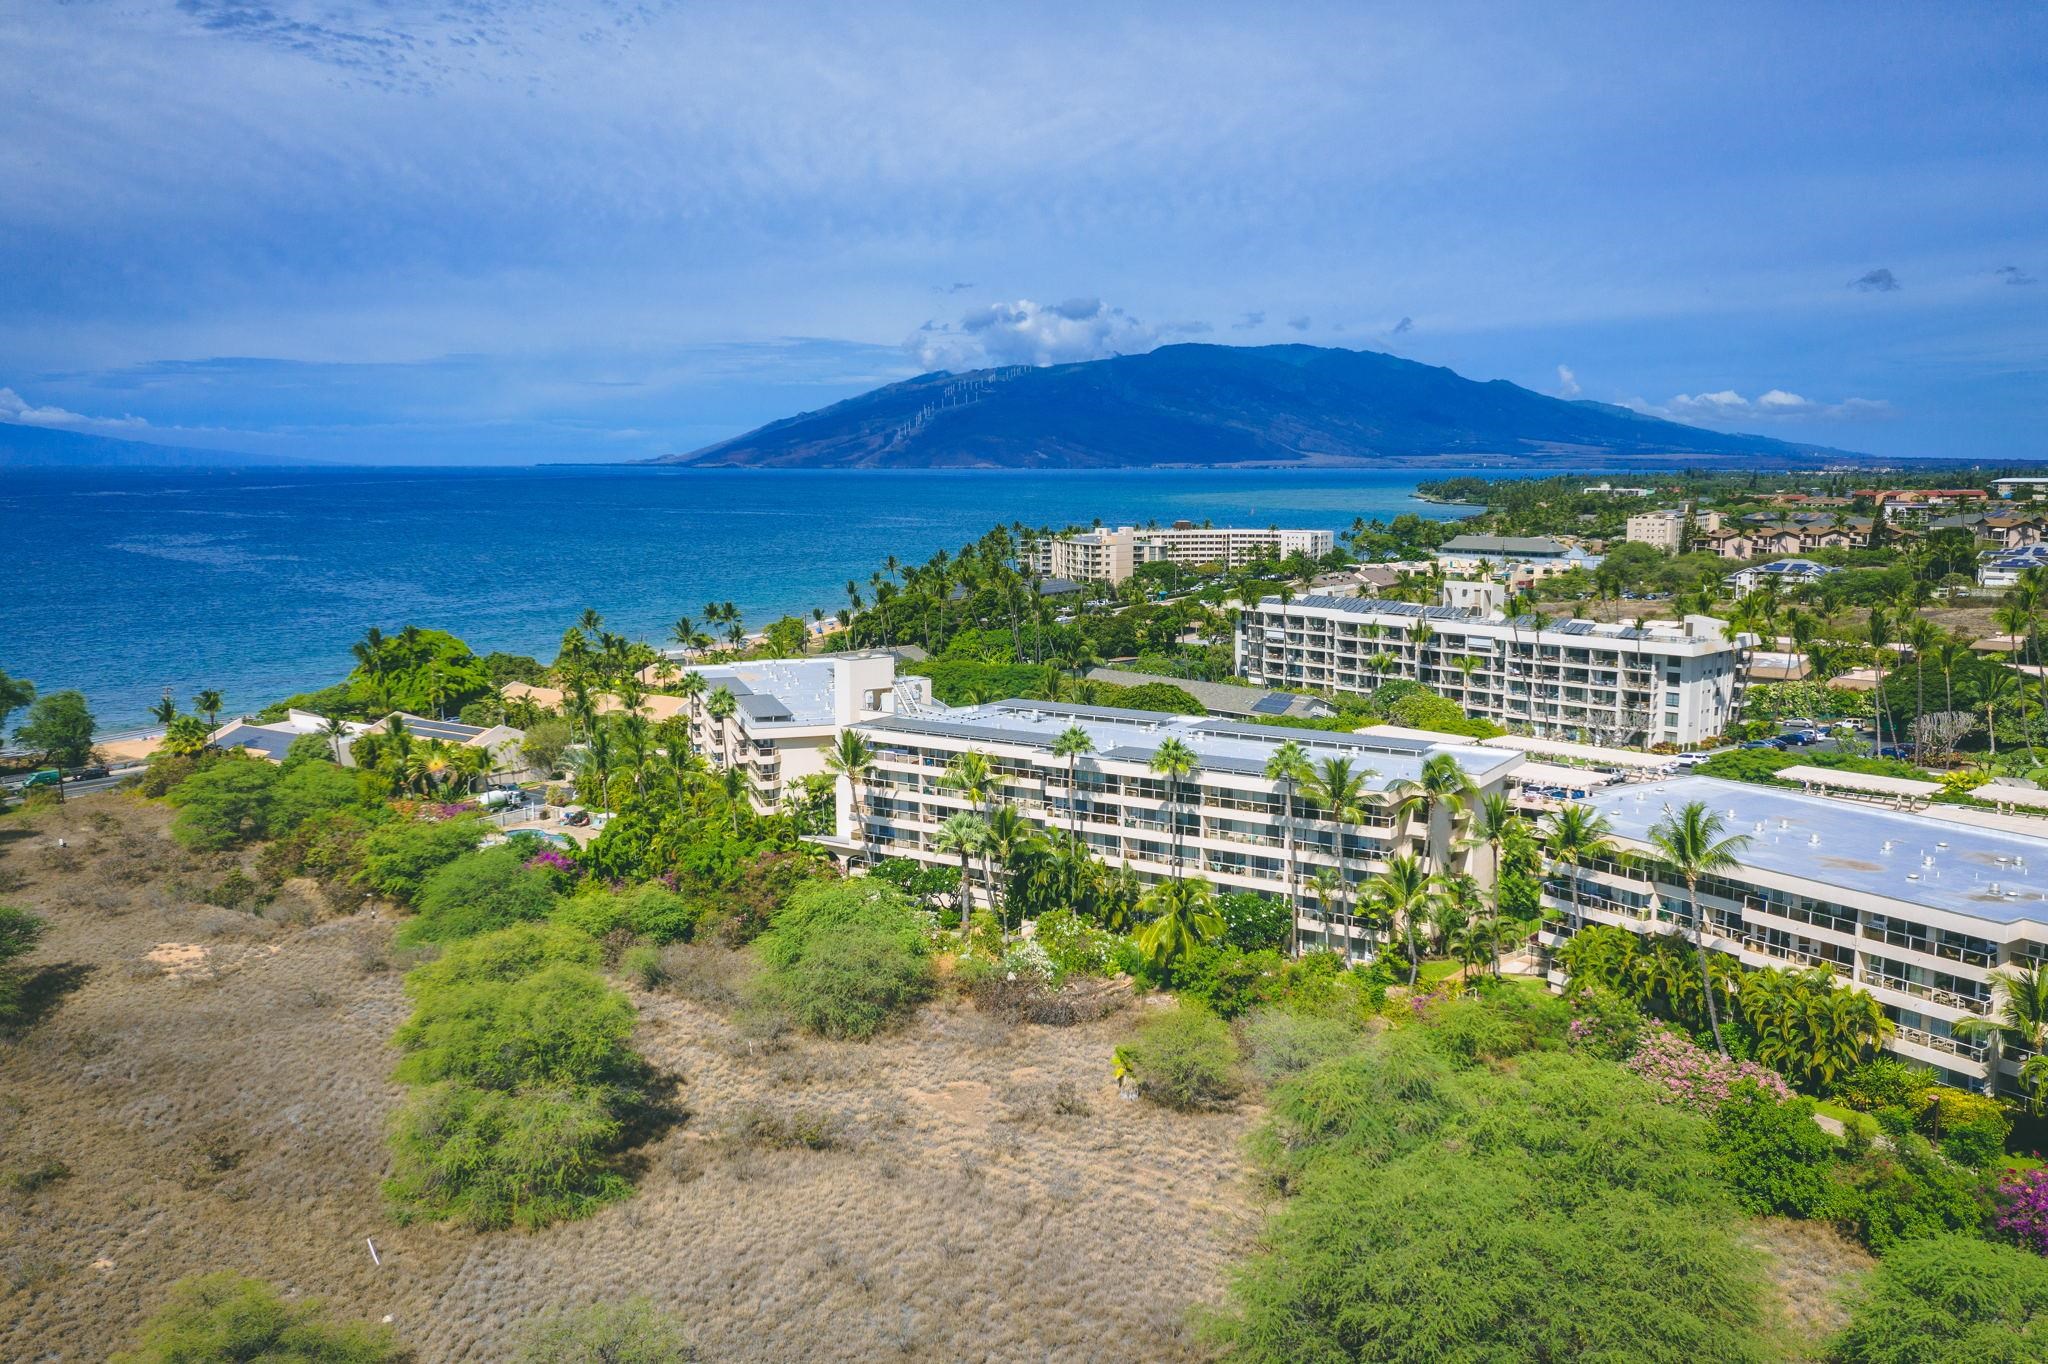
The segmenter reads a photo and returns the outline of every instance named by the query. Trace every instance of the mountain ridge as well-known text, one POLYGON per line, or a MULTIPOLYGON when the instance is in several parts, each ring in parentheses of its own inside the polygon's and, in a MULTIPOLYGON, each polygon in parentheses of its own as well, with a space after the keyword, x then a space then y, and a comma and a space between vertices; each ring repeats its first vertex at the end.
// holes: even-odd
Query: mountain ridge
POLYGON ((280 467, 314 463, 274 456, 159 444, 20 423, 0 423, 0 468, 21 469, 280 467))
POLYGON ((819 409, 792 415, 698 450, 662 456, 644 463, 709 467, 784 468, 914 468, 1349 467, 1446 460, 1706 460, 1766 457, 1801 463, 1871 456, 1761 436, 1709 431, 1603 403, 1549 397, 1504 380, 1477 380, 1382 352, 1289 345, 1242 347, 1187 343, 1131 355, 1045 367, 1011 366, 959 373, 934 370, 819 409))

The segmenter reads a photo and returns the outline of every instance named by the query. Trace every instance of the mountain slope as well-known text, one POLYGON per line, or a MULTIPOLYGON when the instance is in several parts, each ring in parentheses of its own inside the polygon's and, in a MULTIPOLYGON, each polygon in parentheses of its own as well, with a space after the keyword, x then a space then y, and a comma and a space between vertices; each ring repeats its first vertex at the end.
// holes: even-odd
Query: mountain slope
POLYGON ((183 468, 287 465, 297 461, 240 452, 169 446, 15 423, 0 423, 0 468, 183 468))
POLYGON ((1359 464, 1492 456, 1768 457, 1797 463, 1843 453, 1761 437, 1712 432, 1597 403, 1555 399, 1500 380, 1484 382, 1387 354, 1292 345, 1249 347, 1186 344, 1141 354, 1044 368, 1023 367, 921 375, 693 452, 651 461, 704 467, 1013 468, 1359 464))

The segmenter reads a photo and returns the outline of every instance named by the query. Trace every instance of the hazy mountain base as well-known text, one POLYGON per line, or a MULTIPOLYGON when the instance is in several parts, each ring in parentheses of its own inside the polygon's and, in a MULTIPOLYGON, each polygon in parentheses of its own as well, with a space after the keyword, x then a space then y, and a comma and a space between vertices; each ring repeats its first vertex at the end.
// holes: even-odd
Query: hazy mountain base
POLYGON ((685 1317, 706 1361, 1196 1359, 1187 1320, 1194 1304, 1217 1301, 1228 1265, 1257 1232, 1239 1152, 1255 1113, 1183 1117, 1117 1098, 1106 1061, 1129 1018, 1062 1030, 1002 1024, 964 1008, 930 1008, 905 1033, 869 1045, 796 1040, 779 1050, 743 1039, 720 1009, 670 994, 640 995, 639 1051, 684 1079, 679 1098, 692 1117, 646 1152, 634 1197, 588 1220, 532 1235, 392 1224, 380 1194, 386 1121, 399 1100, 389 1039, 406 1012, 387 922, 367 913, 294 927, 316 913, 317 892, 290 886, 263 918, 195 903, 188 888, 218 882, 228 867, 190 859, 166 838, 167 812, 112 795, 81 800, 0 844, 0 870, 20 877, 4 898, 51 920, 37 964, 71 963, 87 973, 38 1028, 0 1054, 0 1174, 62 1160, 71 1174, 32 1191, 0 1190, 0 1359, 96 1361, 127 1341, 180 1276, 232 1268, 330 1301, 340 1317, 391 1317, 423 1361, 499 1359, 538 1311, 642 1294, 685 1317), (729 1134, 760 1111, 818 1119, 837 1133, 832 1150, 769 1150, 729 1134))

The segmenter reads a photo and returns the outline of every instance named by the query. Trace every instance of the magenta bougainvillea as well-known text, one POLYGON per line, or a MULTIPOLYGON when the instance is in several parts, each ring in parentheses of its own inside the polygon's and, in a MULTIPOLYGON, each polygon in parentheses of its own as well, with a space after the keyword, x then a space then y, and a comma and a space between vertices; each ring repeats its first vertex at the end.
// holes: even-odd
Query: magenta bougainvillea
POLYGON ((1783 1079, 1773 1071, 1753 1063, 1720 1057, 1664 1027, 1651 1027, 1644 1032, 1634 1052, 1624 1064, 1630 1070, 1650 1081, 1657 1088, 1660 1099, 1709 1115, 1715 1112, 1740 1082, 1749 1081, 1781 1099, 1789 1099, 1792 1093, 1783 1079))
POLYGON ((575 861, 564 852, 551 848, 541 850, 527 859, 523 865, 529 869, 546 869, 566 875, 574 875, 577 869, 575 861))
POLYGON ((2048 1170, 2036 1169, 2012 1175, 2001 1181, 1998 1190, 1997 1226, 2011 1235, 2021 1245, 2039 1254, 2048 1255, 2048 1170))

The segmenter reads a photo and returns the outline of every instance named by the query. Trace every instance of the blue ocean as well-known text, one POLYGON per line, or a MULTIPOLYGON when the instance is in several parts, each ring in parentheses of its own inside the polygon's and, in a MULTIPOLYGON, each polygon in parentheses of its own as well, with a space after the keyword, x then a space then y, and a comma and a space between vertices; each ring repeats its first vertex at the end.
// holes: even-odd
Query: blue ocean
POLYGON ((166 686, 183 704, 200 687, 220 687, 235 713, 338 679, 352 664, 348 647, 372 624, 389 632, 407 623, 450 629, 480 652, 498 649, 551 658, 562 633, 587 606, 602 612, 612 630, 658 641, 670 621, 713 600, 736 602, 750 630, 784 614, 839 609, 849 577, 864 584, 886 555, 920 563, 941 547, 952 551, 1000 522, 1032 525, 1186 520, 1344 529, 1357 517, 1456 513, 1413 500, 1415 473, 1370 471, 856 472, 559 467, 486 470, 428 469, 8 471, 0 475, 0 512, 12 583, 0 600, 0 669, 48 690, 73 686, 87 693, 105 731, 137 727, 166 686))

